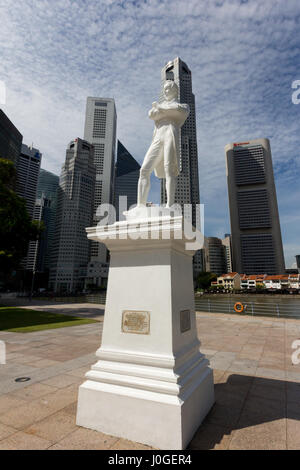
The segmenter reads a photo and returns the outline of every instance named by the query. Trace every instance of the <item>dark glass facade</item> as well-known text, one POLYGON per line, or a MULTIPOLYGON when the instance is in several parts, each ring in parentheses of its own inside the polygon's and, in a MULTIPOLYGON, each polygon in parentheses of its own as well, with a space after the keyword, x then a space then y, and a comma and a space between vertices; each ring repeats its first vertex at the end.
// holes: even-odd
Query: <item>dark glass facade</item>
POLYGON ((10 160, 17 166, 18 159, 20 154, 23 136, 9 119, 4 112, 0 108, 0 157, 10 160))
POLYGON ((137 204, 137 190, 139 175, 140 166, 120 141, 118 141, 117 154, 117 161, 115 169, 115 202, 116 214, 117 220, 123 220, 124 216, 119 214, 119 196, 127 196, 127 210, 133 205, 137 204))

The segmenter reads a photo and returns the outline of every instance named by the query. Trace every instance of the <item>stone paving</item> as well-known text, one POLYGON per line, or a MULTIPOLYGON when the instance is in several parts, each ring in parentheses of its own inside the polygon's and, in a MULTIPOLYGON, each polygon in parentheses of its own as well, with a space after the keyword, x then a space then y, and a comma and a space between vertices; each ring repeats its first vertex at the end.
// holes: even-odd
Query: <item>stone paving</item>
MULTIPOLYGON (((214 372, 216 403, 190 443, 189 449, 300 449, 300 364, 293 366, 291 358, 293 341, 300 338, 300 321, 222 314, 197 313, 197 323, 202 352, 209 358, 214 372)), ((84 380, 84 374, 95 361, 95 351, 100 345, 103 322, 102 306, 80 305, 65 307, 69 312, 98 319, 100 323, 29 333, 18 333, 0 332, 0 340, 5 341, 7 349, 7 365, 0 365, 0 449, 151 449, 145 445, 128 441, 76 426, 75 421, 78 387, 84 380), (17 377, 31 377, 29 382, 14 382, 17 377)), ((39 308, 54 308, 48 305, 39 308)), ((54 307, 61 312, 59 305, 54 307)))

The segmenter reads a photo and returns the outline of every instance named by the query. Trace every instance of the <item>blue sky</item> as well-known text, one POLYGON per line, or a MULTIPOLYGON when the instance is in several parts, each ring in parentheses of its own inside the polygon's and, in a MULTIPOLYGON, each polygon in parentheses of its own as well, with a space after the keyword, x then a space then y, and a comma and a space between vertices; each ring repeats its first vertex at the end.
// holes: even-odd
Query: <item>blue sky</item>
MULTIPOLYGON (((83 135, 86 96, 115 97, 118 116, 118 137, 138 161, 142 161, 152 136, 152 122, 146 117, 149 106, 158 96, 160 85, 160 70, 165 63, 179 55, 188 65, 193 74, 193 89, 196 100, 200 187, 201 202, 205 204, 205 235, 221 236, 230 230, 225 169, 224 145, 230 142, 268 136, 271 142, 286 263, 289 268, 294 261, 294 255, 300 253, 300 212, 299 208, 300 192, 300 106, 292 103, 292 82, 300 79, 300 0, 145 0, 127 1, 101 0, 2 0, 0 6, 1 29, 0 34, 0 79, 5 81, 7 89, 7 103, 2 107, 23 134, 25 144, 33 143, 43 154, 42 167, 58 174, 65 157, 65 149, 71 139, 83 135)), ((156 181, 151 194, 153 202, 159 202, 159 185, 156 181)))

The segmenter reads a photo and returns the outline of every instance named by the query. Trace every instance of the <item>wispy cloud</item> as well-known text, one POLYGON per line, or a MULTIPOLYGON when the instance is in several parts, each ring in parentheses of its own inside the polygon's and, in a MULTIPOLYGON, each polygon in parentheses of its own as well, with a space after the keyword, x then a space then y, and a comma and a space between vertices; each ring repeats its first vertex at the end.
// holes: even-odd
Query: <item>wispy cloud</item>
MULTIPOLYGON (((160 69, 169 60, 179 55, 188 64, 193 74, 193 88, 196 98, 201 200, 206 204, 206 232, 211 235, 221 235, 229 230, 225 168, 224 145, 232 141, 269 136, 271 140, 283 234, 285 246, 300 252, 299 231, 299 179, 300 175, 299 132, 300 105, 291 104, 292 82, 300 77, 299 67, 300 51, 300 5, 298 0, 190 0, 186 2, 175 0, 100 1, 96 0, 2 0, 0 7, 1 26, 0 35, 1 64, 0 77, 7 84, 7 105, 2 107, 23 134, 25 143, 33 142, 43 153, 43 167, 59 174, 64 159, 66 145, 72 138, 83 135, 85 104, 87 95, 115 97, 118 114, 118 137, 138 160, 142 160, 152 135, 152 123, 147 118, 148 107, 157 96, 160 86, 160 69)), ((159 201, 159 187, 156 182, 151 198, 159 201)), ((292 264, 294 255, 289 248, 286 255, 288 265, 292 264)))

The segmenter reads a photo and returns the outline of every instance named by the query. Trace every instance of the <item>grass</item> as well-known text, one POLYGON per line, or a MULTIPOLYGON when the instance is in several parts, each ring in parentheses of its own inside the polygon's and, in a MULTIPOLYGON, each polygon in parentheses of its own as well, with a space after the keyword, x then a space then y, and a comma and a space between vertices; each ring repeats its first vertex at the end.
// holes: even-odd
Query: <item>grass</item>
POLYGON ((97 321, 95 320, 60 314, 55 314, 47 312, 13 307, 0 307, 0 331, 17 332, 25 333, 30 332, 74 326, 92 323, 97 323, 97 321))

